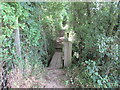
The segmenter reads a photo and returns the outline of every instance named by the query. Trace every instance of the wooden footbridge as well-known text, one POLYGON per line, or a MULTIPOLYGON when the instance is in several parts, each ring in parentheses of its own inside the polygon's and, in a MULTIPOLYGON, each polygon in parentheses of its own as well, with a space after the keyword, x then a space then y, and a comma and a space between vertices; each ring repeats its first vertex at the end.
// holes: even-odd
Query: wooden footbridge
POLYGON ((71 64, 71 58, 72 48, 72 44, 69 40, 65 39, 65 31, 63 30, 62 29, 59 33, 59 35, 56 41, 56 46, 55 47, 56 49, 51 61, 49 67, 53 68, 57 69, 55 68, 60 68, 68 66, 71 64))

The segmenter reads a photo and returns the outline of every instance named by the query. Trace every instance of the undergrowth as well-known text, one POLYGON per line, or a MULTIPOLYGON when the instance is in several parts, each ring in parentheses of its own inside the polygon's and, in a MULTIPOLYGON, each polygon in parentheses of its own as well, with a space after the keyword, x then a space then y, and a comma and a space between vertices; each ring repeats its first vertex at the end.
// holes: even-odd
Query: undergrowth
POLYGON ((74 66, 67 68, 68 72, 67 75, 69 78, 70 79, 66 81, 66 84, 70 84, 71 87, 76 87, 76 88, 80 87, 85 88, 116 88, 120 87, 120 84, 118 79, 117 81, 117 77, 112 75, 112 72, 110 75, 102 74, 102 75, 99 73, 100 69, 100 67, 96 65, 96 62, 92 60, 88 60, 88 61, 83 62, 79 65, 81 66, 72 65, 74 66))

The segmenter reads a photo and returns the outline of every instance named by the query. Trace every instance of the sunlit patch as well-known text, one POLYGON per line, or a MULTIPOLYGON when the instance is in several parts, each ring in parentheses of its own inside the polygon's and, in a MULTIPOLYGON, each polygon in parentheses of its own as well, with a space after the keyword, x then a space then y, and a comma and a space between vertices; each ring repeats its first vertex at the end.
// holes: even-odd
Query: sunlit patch
POLYGON ((74 51, 74 56, 76 56, 76 58, 79 58, 79 53, 75 52, 74 51))
POLYGON ((66 24, 62 29, 67 30, 69 27, 70 26, 66 24))

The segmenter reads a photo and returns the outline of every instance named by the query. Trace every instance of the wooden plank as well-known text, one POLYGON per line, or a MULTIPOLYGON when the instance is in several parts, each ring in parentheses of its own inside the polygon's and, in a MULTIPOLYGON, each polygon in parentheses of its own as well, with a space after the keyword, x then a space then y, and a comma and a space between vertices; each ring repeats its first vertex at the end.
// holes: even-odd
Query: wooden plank
POLYGON ((57 68, 61 68, 62 66, 62 52, 55 52, 55 54, 54 54, 50 64, 50 67, 57 68))

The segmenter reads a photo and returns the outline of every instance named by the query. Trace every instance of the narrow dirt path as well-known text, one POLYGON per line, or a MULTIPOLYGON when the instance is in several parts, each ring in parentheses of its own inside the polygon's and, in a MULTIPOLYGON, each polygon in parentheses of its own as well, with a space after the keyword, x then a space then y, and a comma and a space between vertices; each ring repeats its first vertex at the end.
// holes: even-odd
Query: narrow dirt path
POLYGON ((46 69, 47 74, 45 76, 46 83, 44 87, 45 88, 69 88, 68 84, 66 87, 65 82, 67 80, 66 73, 66 71, 62 69, 59 69, 63 67, 62 56, 62 44, 64 37, 64 31, 61 30, 58 37, 56 41, 56 45, 55 49, 56 47, 56 52, 54 54, 49 67, 47 68, 46 69))
POLYGON ((65 81, 67 80, 66 73, 66 71, 62 69, 46 68, 47 73, 44 77, 46 82, 45 83, 44 88, 69 88, 69 86, 67 85, 65 85, 65 81))

